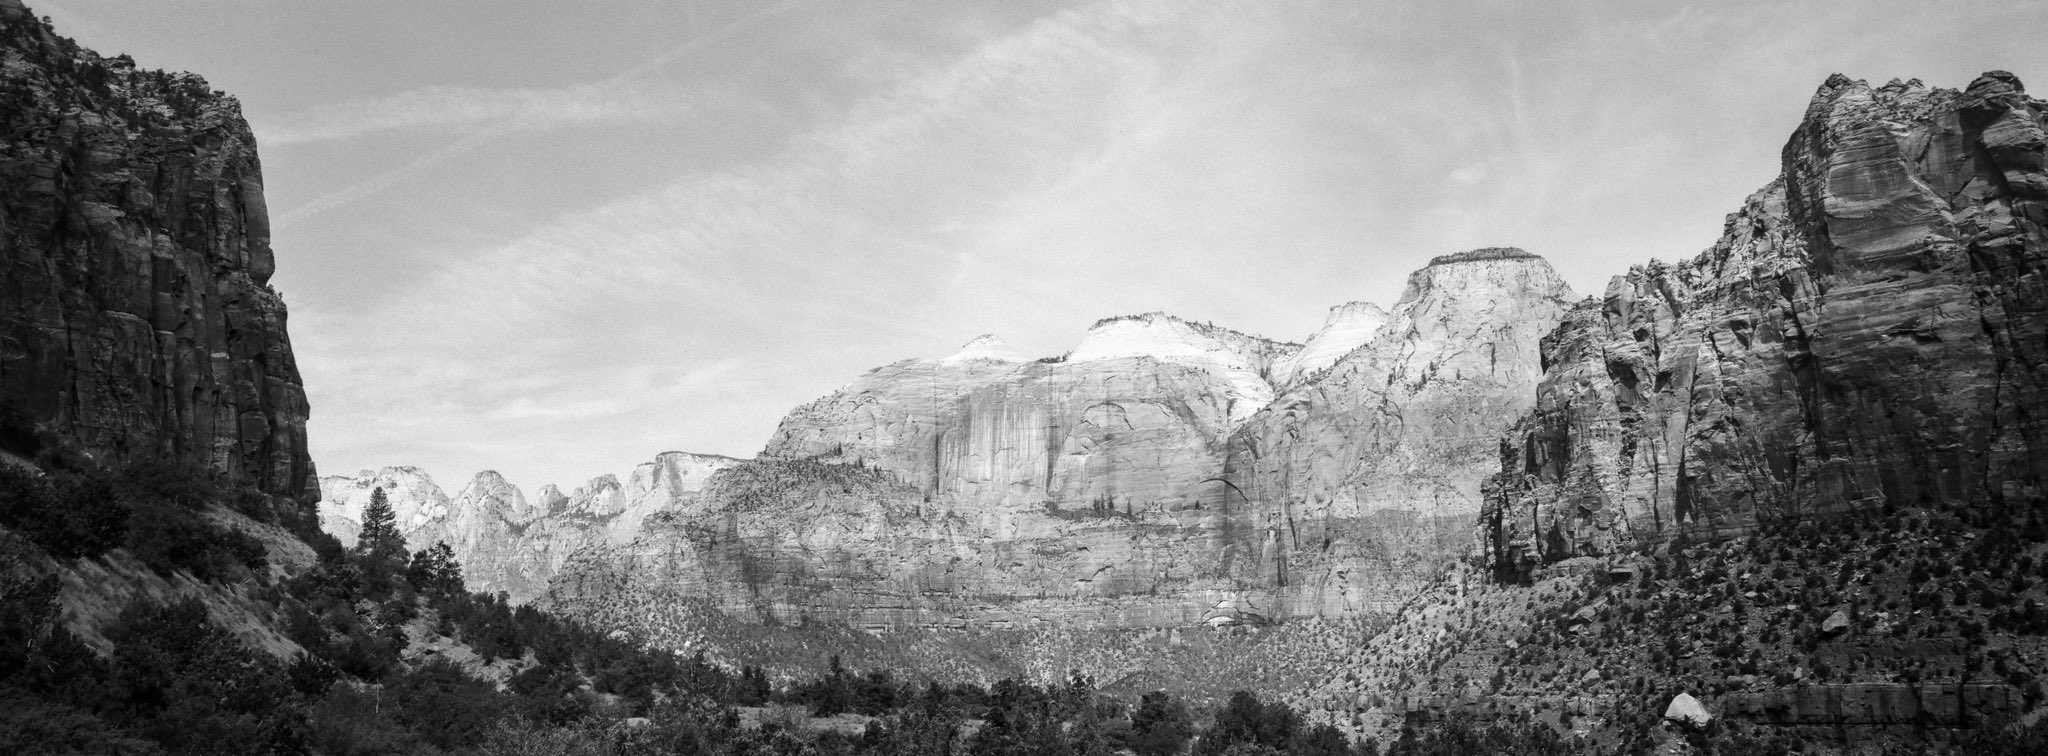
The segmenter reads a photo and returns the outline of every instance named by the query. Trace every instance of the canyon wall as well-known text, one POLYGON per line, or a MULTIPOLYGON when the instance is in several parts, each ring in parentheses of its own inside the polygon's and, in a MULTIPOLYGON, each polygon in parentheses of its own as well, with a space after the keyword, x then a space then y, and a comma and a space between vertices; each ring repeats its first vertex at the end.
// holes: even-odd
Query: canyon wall
POLYGON ((2048 173, 2044 173, 2044 111, 2012 75, 1993 71, 1960 92, 1895 81, 1877 88, 1836 75, 1821 87, 1783 151, 1783 174, 1729 216, 1722 239, 1696 258, 1674 265, 1652 262, 1614 279, 1601 299, 1577 305, 1541 344, 1544 371, 1534 411, 1501 448, 1501 473, 1489 483, 1482 526, 1493 566, 1509 576, 1570 556, 1608 553, 1686 533, 1742 533, 1760 521, 1897 505, 1967 505, 1991 512, 2038 498, 2048 447, 2040 414, 2048 344, 2048 302, 2040 270, 2048 258, 2048 173))
POLYGON ((1440 572, 1444 561, 1471 550, 1471 522, 1480 510, 1481 482, 1498 469, 1495 440, 1532 406, 1535 383, 1542 374, 1536 346, 1570 304, 1572 292, 1543 259, 1514 248, 1489 248, 1439 257, 1410 276, 1404 293, 1371 339, 1299 381, 1233 433, 1224 475, 1234 486, 1216 491, 1216 508, 1239 512, 1249 528, 1265 535, 1254 562, 1271 583, 1286 587, 1293 615, 1340 615, 1398 603, 1440 572))
POLYGON ((236 100, 191 74, 141 70, 125 55, 107 59, 53 34, 17 2, 0 2, 0 142, 0 403, 18 429, 8 437, 17 454, 52 440, 114 465, 133 460, 171 460, 275 493, 310 500, 317 484, 306 444, 307 403, 285 328, 286 305, 267 284, 274 266, 257 146, 236 100))
POLYGON ((1531 404, 1536 341, 1562 313, 1570 292, 1542 259, 1518 250, 1488 249, 1440 257, 1415 275, 1391 313, 1368 303, 1343 304, 1305 345, 1277 342, 1157 313, 1100 320, 1068 355, 1030 361, 989 335, 940 360, 908 360, 877 369, 786 417, 760 459, 714 476, 696 514, 675 514, 627 546, 589 549, 560 572, 548 599, 562 609, 629 593, 650 600, 698 599, 755 619, 826 618, 870 626, 1019 626, 1043 622, 1106 626, 1151 626, 1356 613, 1393 606, 1449 559, 1469 553, 1482 479, 1494 470, 1496 438, 1531 404))

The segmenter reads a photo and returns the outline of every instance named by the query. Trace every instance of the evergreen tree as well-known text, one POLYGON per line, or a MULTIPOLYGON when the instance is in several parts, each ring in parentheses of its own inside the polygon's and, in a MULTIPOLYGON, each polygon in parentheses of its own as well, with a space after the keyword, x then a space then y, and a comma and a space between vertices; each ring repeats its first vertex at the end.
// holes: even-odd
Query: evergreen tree
POLYGON ((362 525, 356 549, 356 553, 375 558, 381 557, 387 559, 396 556, 402 558, 404 553, 404 540, 395 523, 395 515, 382 488, 378 487, 373 490, 370 502, 365 508, 362 525))
POLYGON ((1142 756, 1170 756, 1179 752, 1194 733, 1192 718, 1184 705, 1163 690, 1142 695, 1138 708, 1131 716, 1131 732, 1126 746, 1142 756))
POLYGON ((365 507, 362 527, 354 552, 364 573, 364 582, 371 595, 381 598, 393 588, 393 582, 404 575, 407 565, 407 557, 404 540, 397 527, 394 514, 382 487, 373 489, 370 503, 365 507))
POLYGON ((450 547, 444 542, 437 541, 433 546, 414 553, 407 573, 407 579, 421 594, 451 596, 466 593, 461 566, 450 547))

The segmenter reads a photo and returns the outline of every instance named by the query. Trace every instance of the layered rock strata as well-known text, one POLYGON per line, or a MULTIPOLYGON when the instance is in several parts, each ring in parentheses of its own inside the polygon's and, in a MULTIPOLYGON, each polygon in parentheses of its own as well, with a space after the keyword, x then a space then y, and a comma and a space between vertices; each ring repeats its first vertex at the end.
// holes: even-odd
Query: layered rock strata
POLYGON ((285 328, 286 308, 267 282, 275 268, 256 144, 234 98, 211 89, 199 76, 138 69, 126 56, 103 58, 49 31, 16 1, 0 0, 0 135, 0 262, 0 403, 44 432, 111 464, 137 459, 174 460, 269 492, 311 499, 316 483, 305 440, 308 406, 285 328))
POLYGON ((2048 453, 2042 408, 2048 341, 2048 303, 2040 271, 2048 259, 2047 115, 2010 74, 1992 71, 1961 92, 1896 81, 1877 88, 1836 75, 1821 86, 1783 152, 1783 174, 1729 216, 1722 239, 1698 257, 1675 265, 1652 262, 1613 280, 1602 298, 1576 306, 1541 346, 1544 371, 1533 413, 1502 448, 1502 473, 1491 483, 1483 525, 1492 564, 1508 576, 1569 556, 1607 553, 1689 532, 1742 532, 1763 519, 1804 517, 1885 505, 2021 506, 2037 500, 2048 453))

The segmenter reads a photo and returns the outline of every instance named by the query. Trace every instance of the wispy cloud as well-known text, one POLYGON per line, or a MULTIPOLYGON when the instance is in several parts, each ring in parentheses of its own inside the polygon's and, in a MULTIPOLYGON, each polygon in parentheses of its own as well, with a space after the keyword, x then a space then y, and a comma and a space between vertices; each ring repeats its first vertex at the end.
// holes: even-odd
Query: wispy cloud
MULTIPOLYGON (((525 111, 485 122, 482 128, 469 133, 454 143, 424 155, 405 165, 397 167, 314 199, 277 217, 276 224, 285 226, 371 196, 427 169, 477 149, 509 134, 524 130, 529 120, 549 111, 525 111)), ((585 88, 600 91, 617 89, 623 84, 637 80, 689 55, 696 54, 744 30, 795 7, 795 0, 763 8, 722 26, 684 41, 660 55, 655 56, 585 88)))
POLYGON ((559 88, 496 89, 435 86, 399 93, 391 96, 329 104, 257 122, 255 129, 268 146, 350 139, 380 132, 447 130, 501 123, 524 129, 579 127, 611 123, 659 122, 699 116, 707 112, 747 107, 746 99, 730 91, 690 90, 654 82, 604 82, 559 88))
MULTIPOLYGON (((727 436, 734 445, 698 450, 743 453, 763 439, 781 413, 819 393, 818 372, 840 381, 860 373, 876 356, 857 352, 885 333, 896 344, 926 329, 900 312, 859 304, 875 296, 910 307, 925 299, 962 297, 943 285, 957 254, 931 231, 946 219, 994 212, 988 199, 1051 180, 1066 153, 1092 151, 1114 125, 1095 113, 1122 109, 1153 73, 1152 35, 1174 20, 1164 7, 1104 2, 1039 20, 940 65, 903 77, 790 143, 773 159, 680 177, 669 184, 573 212, 499 245, 463 252, 407 281, 411 294, 391 298, 369 320, 410 325, 397 331, 328 330, 325 319, 307 324, 325 337, 301 357, 329 404, 377 407, 359 416, 404 417, 440 397, 457 397, 463 419, 434 434, 446 443, 502 445, 494 458, 449 454, 555 481, 591 473, 591 457, 625 460, 654 450, 643 437, 603 434, 633 417, 673 417, 692 426, 672 439, 727 436), (581 438, 574 460, 558 458, 527 438, 563 438, 581 438), (804 371, 754 370, 734 389, 743 366, 808 364, 804 371), (498 442, 469 432, 486 426, 515 429, 498 442), (850 344, 842 354, 816 346, 829 333, 850 344), (749 343, 737 358, 719 343, 749 343)), ((324 432, 337 446, 382 447, 388 430, 366 427, 324 432)))

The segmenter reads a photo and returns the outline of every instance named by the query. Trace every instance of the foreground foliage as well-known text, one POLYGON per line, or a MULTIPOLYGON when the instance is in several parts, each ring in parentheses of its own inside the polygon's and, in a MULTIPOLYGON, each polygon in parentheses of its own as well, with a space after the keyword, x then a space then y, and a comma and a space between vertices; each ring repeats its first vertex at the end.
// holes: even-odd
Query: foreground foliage
POLYGON ((1129 699, 1100 692, 1091 678, 1076 673, 1062 683, 910 684, 886 670, 854 671, 835 658, 813 677, 776 686, 759 667, 730 668, 656 649, 463 587, 460 566, 444 543, 407 554, 387 506, 372 506, 360 543, 346 550, 323 533, 294 526, 320 555, 319 563, 289 579, 271 579, 260 543, 207 517, 208 509, 238 499, 251 516, 286 525, 311 518, 288 502, 222 491, 194 476, 146 467, 116 472, 70 469, 44 474, 13 465, 1 476, 0 583, 0 744, 9 753, 115 754, 442 753, 1109 754, 1242 753, 1349 754, 1358 752, 1333 728, 1307 726, 1295 711, 1241 692, 1204 724, 1181 699, 1160 691, 1129 699), (97 557, 126 548, 152 567, 267 597, 276 629, 304 652, 284 658, 251 649, 222 627, 202 599, 136 600, 100 631, 108 647, 93 649, 66 628, 53 563, 97 557))

